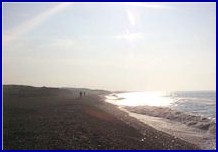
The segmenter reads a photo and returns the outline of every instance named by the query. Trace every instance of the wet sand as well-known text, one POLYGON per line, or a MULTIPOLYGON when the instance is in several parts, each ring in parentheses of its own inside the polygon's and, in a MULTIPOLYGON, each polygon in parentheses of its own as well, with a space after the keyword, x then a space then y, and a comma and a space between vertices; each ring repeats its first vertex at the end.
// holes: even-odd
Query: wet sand
POLYGON ((115 106, 104 102, 102 96, 93 95, 89 95, 80 99, 73 96, 67 96, 61 92, 57 92, 58 95, 54 94, 41 96, 37 94, 33 95, 29 95, 9 94, 4 90, 3 99, 3 149, 51 149, 55 150, 62 149, 84 149, 143 149, 148 150, 157 149, 199 149, 198 147, 189 143, 157 130, 144 124, 120 110, 115 106))

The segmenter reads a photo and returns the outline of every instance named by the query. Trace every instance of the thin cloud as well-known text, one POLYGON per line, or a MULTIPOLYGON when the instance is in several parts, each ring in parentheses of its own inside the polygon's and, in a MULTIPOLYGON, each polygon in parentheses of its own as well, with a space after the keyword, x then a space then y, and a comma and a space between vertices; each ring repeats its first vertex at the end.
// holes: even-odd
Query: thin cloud
MULTIPOLYGON (((13 29, 8 33, 3 35, 3 46, 7 45, 9 43, 14 40, 19 36, 23 35, 29 32, 37 27, 47 20, 47 19, 56 14, 62 11, 67 7, 73 4, 96 4, 94 3, 79 3, 69 2, 66 2, 58 4, 57 5, 50 9, 38 15, 32 19, 22 23, 13 29)), ((118 3, 107 3, 110 4, 123 5, 140 7, 153 8, 162 9, 171 8, 168 6, 164 5, 160 3, 153 3, 135 2, 120 2, 118 3)), ((132 12, 128 12, 128 17, 132 25, 136 25, 136 21, 135 17, 132 12)), ((128 36, 124 36, 124 38, 128 38, 128 36)), ((134 35, 133 38, 135 37, 134 35)))
POLYGON ((127 40, 131 40, 132 41, 140 39, 143 39, 144 38, 142 34, 140 33, 125 33, 127 34, 117 35, 114 37, 118 40, 123 40, 121 39, 127 40))
POLYGON ((54 15, 62 11, 67 7, 75 3, 65 2, 67 3, 62 3, 58 4, 52 8, 38 15, 30 20, 27 21, 22 23, 13 29, 7 34, 6 33, 3 37, 3 45, 6 45, 17 38, 17 37, 25 34, 29 32, 40 25, 44 22, 49 18, 54 15))

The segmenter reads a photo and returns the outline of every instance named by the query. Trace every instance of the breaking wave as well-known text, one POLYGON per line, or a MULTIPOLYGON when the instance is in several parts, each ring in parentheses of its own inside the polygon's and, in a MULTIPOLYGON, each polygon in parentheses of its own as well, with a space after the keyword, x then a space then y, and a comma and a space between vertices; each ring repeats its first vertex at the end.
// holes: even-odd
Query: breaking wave
POLYGON ((216 122, 215 118, 208 118, 201 115, 194 115, 190 113, 186 112, 177 111, 167 107, 163 107, 145 106, 135 106, 133 107, 129 106, 124 106, 122 107, 129 111, 135 113, 140 114, 167 119, 174 121, 176 121, 191 127, 195 127, 196 128, 201 129, 208 132, 208 133, 215 134, 216 132, 216 122))

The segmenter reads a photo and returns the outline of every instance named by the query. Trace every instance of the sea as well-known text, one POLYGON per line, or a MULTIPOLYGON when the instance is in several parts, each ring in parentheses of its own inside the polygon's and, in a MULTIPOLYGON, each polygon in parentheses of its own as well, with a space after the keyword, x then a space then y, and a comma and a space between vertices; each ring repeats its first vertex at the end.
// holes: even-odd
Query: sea
POLYGON ((128 113, 132 117, 134 117, 140 121, 158 130, 162 131, 189 142, 198 145, 202 149, 216 149, 216 91, 181 91, 167 92, 147 91, 145 92, 134 92, 114 93, 107 95, 105 101, 113 104, 118 106, 122 110, 128 113))

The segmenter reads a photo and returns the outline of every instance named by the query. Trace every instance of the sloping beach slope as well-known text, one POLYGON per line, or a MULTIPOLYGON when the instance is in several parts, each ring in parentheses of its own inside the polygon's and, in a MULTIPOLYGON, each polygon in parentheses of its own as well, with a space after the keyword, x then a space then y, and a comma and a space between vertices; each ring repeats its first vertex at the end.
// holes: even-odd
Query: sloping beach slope
POLYGON ((199 149, 196 146, 162 132, 156 130, 146 125, 131 117, 129 117, 127 113, 119 110, 116 106, 103 102, 103 98, 97 95, 108 93, 105 91, 92 91, 86 96, 81 99, 78 96, 79 91, 84 91, 79 89, 69 89, 47 88, 45 87, 39 88, 23 86, 3 86, 3 148, 6 149, 199 149))

